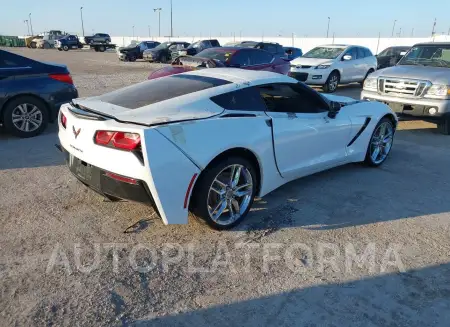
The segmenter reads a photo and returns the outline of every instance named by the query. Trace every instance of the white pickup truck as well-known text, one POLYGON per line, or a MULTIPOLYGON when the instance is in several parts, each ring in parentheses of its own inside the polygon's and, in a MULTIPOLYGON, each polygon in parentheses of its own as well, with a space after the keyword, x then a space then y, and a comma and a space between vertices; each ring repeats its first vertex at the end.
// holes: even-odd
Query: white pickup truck
POLYGON ((422 43, 413 46, 403 58, 395 66, 379 70, 370 75, 365 81, 361 99, 382 102, 388 104, 399 117, 417 118, 437 124, 439 132, 446 135, 450 135, 450 43, 422 43))

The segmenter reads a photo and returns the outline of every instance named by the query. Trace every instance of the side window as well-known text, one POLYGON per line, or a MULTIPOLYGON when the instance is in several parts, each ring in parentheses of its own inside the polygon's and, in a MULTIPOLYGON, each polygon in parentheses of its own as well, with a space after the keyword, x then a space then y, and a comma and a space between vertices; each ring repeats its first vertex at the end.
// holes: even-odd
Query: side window
POLYGON ((273 54, 277 53, 277 47, 275 45, 271 44, 267 44, 264 46, 264 50, 265 50, 273 54))
POLYGON ((364 49, 365 55, 365 57, 372 57, 373 56, 372 52, 368 49, 364 49))
POLYGON ((327 110, 325 102, 321 99, 319 94, 305 86, 301 84, 271 84, 269 85, 259 87, 261 96, 264 100, 268 111, 274 112, 291 113, 315 113, 322 112, 327 110))
POLYGON ((251 65, 260 65, 269 64, 273 59, 273 55, 266 51, 262 50, 254 49, 255 50, 251 50, 251 65))
POLYGON ((238 65, 242 67, 246 67, 252 65, 251 58, 250 60, 250 55, 249 51, 243 50, 239 50, 241 51, 237 51, 232 57, 230 63, 232 65, 238 65))
POLYGON ((282 46, 278 44, 277 46, 276 44, 276 52, 279 54, 284 54, 284 51, 282 46))
POLYGON ((258 89, 251 87, 246 88, 219 95, 212 97, 211 100, 218 105, 223 108, 229 110, 256 111, 266 111, 266 108, 264 102, 261 97, 258 89))
POLYGON ((345 54, 345 55, 349 55, 352 56, 352 60, 354 60, 358 58, 357 48, 356 50, 356 48, 352 48, 348 50, 347 50, 345 54))
POLYGON ((220 45, 218 41, 216 40, 211 40, 211 43, 212 47, 220 47, 220 45))
POLYGON ((365 53, 363 48, 359 47, 357 49, 358 57, 356 58, 361 59, 365 58, 365 53))
POLYGON ((184 48, 187 48, 191 45, 189 43, 184 43, 184 48))
POLYGON ((139 46, 141 51, 143 51, 147 49, 147 46, 145 42, 141 42, 139 46))

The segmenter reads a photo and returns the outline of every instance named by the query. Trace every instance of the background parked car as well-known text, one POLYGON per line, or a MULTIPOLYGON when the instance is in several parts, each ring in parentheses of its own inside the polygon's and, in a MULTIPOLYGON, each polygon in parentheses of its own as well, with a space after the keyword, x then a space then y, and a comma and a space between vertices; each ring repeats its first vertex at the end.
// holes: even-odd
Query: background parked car
POLYGON ((150 79, 177 74, 202 68, 231 67, 252 70, 261 70, 275 72, 286 75, 289 71, 289 62, 285 59, 277 57, 267 51, 263 50, 250 48, 226 47, 215 48, 207 49, 194 56, 181 56, 174 60, 171 66, 163 68, 152 73, 149 77, 150 79))
POLYGON ((311 85, 322 85, 325 92, 334 92, 340 83, 344 84, 348 83, 357 82, 363 83, 367 76, 372 73, 377 69, 377 59, 368 48, 350 45, 325 45, 314 48, 302 56, 291 61, 291 70, 290 75, 296 79, 311 85))
POLYGON ((163 42, 156 47, 152 49, 145 50, 143 53, 143 59, 150 62, 160 62, 165 63, 177 57, 178 57, 178 51, 185 49, 189 47, 190 43, 184 42, 163 42))
POLYGON ((277 43, 269 42, 243 41, 245 42, 241 42, 238 46, 243 47, 260 49, 265 50, 273 54, 274 56, 279 57, 287 57, 287 55, 285 51, 281 45, 277 43))
POLYGON ((212 39, 214 40, 203 40, 197 41, 193 43, 187 48, 184 50, 180 50, 179 53, 180 56, 185 55, 195 55, 200 52, 206 49, 217 47, 221 46, 218 40, 212 39))
POLYGON ((66 66, 62 65, 39 62, 25 57, 2 50, 0 50, 0 121, 9 133, 21 137, 33 137, 43 132, 49 122, 53 122, 56 118, 61 104, 69 102, 74 98, 78 98, 78 92, 74 85, 69 71, 66 66))
POLYGON ((136 43, 138 44, 133 43, 126 47, 121 47, 117 49, 117 53, 120 61, 121 60, 126 61, 130 61, 134 62, 138 59, 143 59, 143 54, 145 50, 152 49, 160 45, 160 42, 154 41, 142 41, 144 42, 136 43))
POLYGON ((78 49, 83 47, 83 45, 80 41, 76 35, 67 35, 56 41, 55 42, 55 47, 60 51, 65 50, 63 51, 67 51, 70 49, 78 49))
POLYGON ((409 46, 393 46, 395 47, 391 47, 387 48, 381 52, 377 55, 376 55, 378 63, 378 69, 380 69, 390 67, 396 65, 399 61, 407 52, 410 48, 409 46))
POLYGON ((283 47, 284 50, 289 60, 292 60, 302 56, 303 54, 302 50, 300 48, 290 47, 283 47))
POLYGON ((101 33, 97 33, 92 36, 88 36, 84 37, 84 40, 86 44, 97 43, 111 43, 111 38, 109 34, 101 33))

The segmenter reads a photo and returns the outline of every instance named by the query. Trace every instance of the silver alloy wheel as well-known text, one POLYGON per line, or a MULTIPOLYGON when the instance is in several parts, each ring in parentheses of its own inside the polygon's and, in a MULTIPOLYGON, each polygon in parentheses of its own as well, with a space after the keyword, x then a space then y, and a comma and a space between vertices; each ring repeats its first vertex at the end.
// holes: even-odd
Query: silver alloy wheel
POLYGON ((17 106, 12 112, 12 121, 15 127, 21 131, 28 132, 32 132, 38 129, 42 124, 43 120, 43 116, 41 110, 36 106, 32 104, 25 103, 17 106))
POLYGON ((230 225, 241 217, 247 210, 250 204, 253 194, 253 180, 250 172, 244 165, 235 164, 225 168, 216 176, 209 189, 207 201, 208 212, 211 219, 216 223, 223 226, 230 225))
POLYGON ((332 75, 330 79, 328 85, 329 83, 329 89, 330 91, 334 91, 337 88, 339 80, 338 82, 338 76, 335 74, 332 75))
POLYGON ((370 155, 373 163, 378 164, 382 163, 388 155, 391 149, 393 141, 394 130, 392 124, 386 121, 379 125, 374 133, 370 142, 370 155))

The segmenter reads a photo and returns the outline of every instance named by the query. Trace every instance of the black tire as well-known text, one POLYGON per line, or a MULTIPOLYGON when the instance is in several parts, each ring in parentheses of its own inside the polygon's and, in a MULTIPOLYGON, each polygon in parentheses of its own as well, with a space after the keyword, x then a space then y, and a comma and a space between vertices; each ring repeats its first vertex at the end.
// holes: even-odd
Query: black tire
POLYGON ((61 48, 65 51, 69 51, 69 47, 66 45, 65 45, 61 48))
POLYGON ((323 87, 323 91, 326 93, 332 93, 336 91, 340 81, 340 76, 339 72, 335 71, 331 72, 324 86, 323 87), (337 84, 335 84, 335 78, 337 78, 337 84))
POLYGON ((360 85, 363 86, 365 81, 369 75, 373 73, 374 71, 373 69, 369 69, 369 70, 365 76, 363 81, 360 82, 360 85))
POLYGON ((58 51, 62 51, 62 49, 60 48, 58 48, 58 51))
POLYGON ((373 167, 377 167, 383 164, 389 156, 390 153, 392 148, 394 135, 395 135, 395 127, 391 119, 384 117, 378 123, 374 129, 374 132, 373 132, 368 145, 367 149, 364 163, 369 166, 373 167), (392 138, 392 144, 385 158, 380 162, 375 162, 371 156, 371 143, 374 136, 379 126, 384 123, 388 123, 391 125, 393 133, 392 138))
POLYGON ((43 101, 31 96, 20 96, 7 104, 3 113, 3 121, 5 129, 11 134, 18 137, 25 138, 33 137, 38 135, 42 133, 46 128, 49 121, 49 114, 48 109, 46 105, 43 101), (18 106, 24 104, 35 105, 38 109, 42 118, 42 122, 38 128, 34 130, 29 132, 23 131, 14 125, 13 120, 13 112, 18 106))
POLYGON ((131 62, 135 62, 136 60, 136 56, 134 55, 130 55, 128 58, 129 61, 131 62))
POLYGON ((250 210, 253 203, 256 191, 257 182, 255 169, 249 161, 241 157, 233 156, 227 158, 208 167, 200 176, 194 188, 190 205, 190 211, 197 217, 205 221, 208 225, 217 230, 224 230, 232 228, 242 222, 250 210), (248 169, 251 175, 253 183, 252 184, 252 195, 248 207, 238 219, 227 225, 219 224, 212 220, 209 214, 207 205, 209 190, 213 182, 219 173, 223 171, 225 168, 237 164, 241 165, 248 169))
POLYGON ((450 120, 448 117, 437 123, 437 128, 439 133, 445 135, 450 135, 450 120))
POLYGON ((105 52, 106 48, 106 47, 102 45, 98 47, 98 51, 101 52, 105 52))
POLYGON ((35 49, 36 47, 36 42, 31 42, 30 45, 31 48, 35 49))

